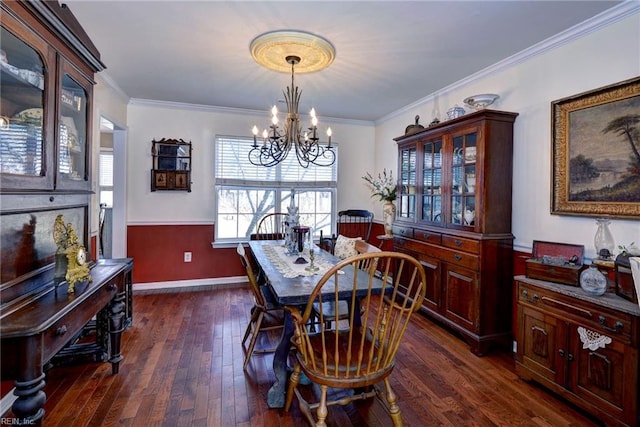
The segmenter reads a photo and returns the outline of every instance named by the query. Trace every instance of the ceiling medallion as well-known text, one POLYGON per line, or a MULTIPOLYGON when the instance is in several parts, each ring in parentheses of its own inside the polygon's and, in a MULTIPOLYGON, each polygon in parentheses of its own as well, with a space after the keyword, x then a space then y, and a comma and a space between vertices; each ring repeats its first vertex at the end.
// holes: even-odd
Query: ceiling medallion
POLYGON ((300 167, 307 168, 312 164, 318 166, 331 166, 335 161, 335 153, 331 143, 331 128, 327 129, 328 143, 321 145, 317 132, 318 121, 314 108, 310 112, 310 122, 308 126, 302 124, 299 113, 299 105, 301 90, 295 85, 294 76, 295 71, 312 72, 326 68, 335 59, 335 51, 332 45, 326 40, 311 34, 292 31, 279 31, 263 34, 251 42, 251 54, 258 63, 271 70, 291 72, 291 85, 283 91, 287 106, 287 112, 282 129, 279 125, 278 111, 275 104, 271 111, 271 125, 262 131, 261 144, 258 140, 259 130, 257 126, 253 126, 253 144, 249 152, 249 160, 253 165, 272 167, 284 161, 290 152, 294 150, 300 167))
POLYGON ((300 73, 308 73, 322 70, 330 66, 335 57, 335 49, 329 41, 319 36, 305 32, 289 30, 280 30, 262 34, 254 39, 251 43, 250 48, 251 55, 257 63, 271 70, 287 73, 291 71, 291 67, 286 58, 292 56, 300 58, 300 62, 296 64, 295 72, 300 73))

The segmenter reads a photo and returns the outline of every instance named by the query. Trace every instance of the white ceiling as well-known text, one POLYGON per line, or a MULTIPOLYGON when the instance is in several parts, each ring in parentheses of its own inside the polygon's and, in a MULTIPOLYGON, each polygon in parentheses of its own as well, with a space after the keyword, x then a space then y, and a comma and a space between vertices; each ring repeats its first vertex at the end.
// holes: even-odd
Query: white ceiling
POLYGON ((374 121, 578 24, 620 3, 616 1, 573 0, 567 1, 334 1, 121 1, 63 0, 70 8, 99 50, 107 69, 102 72, 131 98, 257 110, 267 111, 274 102, 283 100, 282 90, 290 83, 290 75, 266 70, 254 62, 249 51, 250 40, 265 32, 283 29, 303 30, 327 38, 336 48, 336 59, 328 69, 315 73, 296 75, 296 82, 302 90, 300 113, 315 107, 319 116, 374 121))

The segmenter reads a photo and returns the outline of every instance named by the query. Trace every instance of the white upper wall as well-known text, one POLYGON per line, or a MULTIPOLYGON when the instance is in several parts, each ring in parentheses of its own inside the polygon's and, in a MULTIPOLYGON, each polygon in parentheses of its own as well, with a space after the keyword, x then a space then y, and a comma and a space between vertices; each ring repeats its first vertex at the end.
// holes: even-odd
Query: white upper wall
MULTIPOLYGON (((461 106, 467 96, 483 93, 498 93, 500 98, 491 108, 519 113, 515 123, 514 145, 513 198, 512 228, 516 249, 530 251, 534 240, 561 242, 585 245, 585 255, 589 258, 596 256, 593 241, 596 229, 595 218, 550 215, 551 187, 551 117, 550 106, 552 101, 632 78, 640 75, 640 13, 636 12, 623 20, 519 63, 507 65, 476 79, 472 78, 406 110, 376 125, 376 170, 389 169, 397 170, 396 147, 393 138, 403 134, 406 126, 414 121, 415 115, 420 115, 424 127, 433 119, 433 111, 437 106, 440 120, 446 117, 446 110, 456 104, 461 106)), ((640 220, 613 220, 610 227, 617 244, 640 243, 640 220)))
POLYGON ((90 232, 90 236, 97 236, 99 226, 98 222, 99 208, 99 176, 98 172, 100 145, 100 117, 103 116, 123 127, 126 125, 127 117, 127 108, 128 98, 120 91, 114 90, 111 84, 107 81, 98 73, 96 76, 96 83, 94 87, 92 111, 93 118, 91 131, 92 135, 92 161, 91 165, 92 171, 92 189, 94 193, 91 197, 90 232))
MULTIPOLYGON (((128 141, 128 224, 159 224, 163 223, 182 224, 214 223, 214 142, 216 135, 252 136, 251 129, 254 124, 269 125, 270 118, 268 110, 260 114, 221 109, 174 104, 143 102, 129 104, 127 121, 129 130, 128 141), (151 141, 162 138, 182 139, 193 143, 192 177, 192 192, 172 191, 150 191, 151 141)), ((320 117, 322 130, 329 125, 333 132, 332 141, 339 143, 338 198, 338 209, 368 206, 369 200, 364 181, 359 178, 374 166, 374 124, 365 122, 331 122, 320 117)))

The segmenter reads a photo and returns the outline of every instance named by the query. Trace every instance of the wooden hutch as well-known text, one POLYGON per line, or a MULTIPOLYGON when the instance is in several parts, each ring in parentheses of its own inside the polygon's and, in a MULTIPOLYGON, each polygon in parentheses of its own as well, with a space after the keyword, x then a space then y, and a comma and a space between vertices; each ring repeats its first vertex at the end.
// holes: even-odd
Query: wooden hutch
POLYGON ((411 254, 421 262, 427 274, 427 289, 422 311, 456 331, 470 344, 473 353, 483 355, 494 345, 507 346, 511 341, 512 268, 513 237, 511 230, 513 124, 518 114, 492 110, 481 110, 428 127, 415 133, 395 138, 398 144, 398 174, 399 184, 393 246, 395 250, 411 254))
POLYGON ((91 356, 93 360, 110 360, 114 374, 121 359, 120 337, 126 323, 131 321, 131 260, 104 260, 90 263, 93 281, 76 285, 76 293, 68 294, 66 281, 57 287, 53 283, 56 247, 53 235, 55 217, 62 215, 65 222, 72 224, 82 245, 89 247, 92 148, 91 141, 94 74, 104 69, 99 53, 68 8, 55 1, 26 0, 1 2, 0 67, 0 224, 2 244, 0 302, 1 380, 15 380, 14 401, 11 412, 16 424, 41 424, 44 413, 43 406, 46 399, 43 389, 46 368, 61 362, 60 349, 76 357, 80 353, 91 356), (93 323, 95 342, 83 346, 76 342, 89 323, 93 323))
POLYGON ((581 287, 516 276, 515 281, 517 308, 517 338, 516 371, 521 378, 535 381, 598 417, 610 426, 640 426, 640 365, 638 354, 640 335, 640 307, 636 303, 609 292, 601 296, 590 296, 581 287))

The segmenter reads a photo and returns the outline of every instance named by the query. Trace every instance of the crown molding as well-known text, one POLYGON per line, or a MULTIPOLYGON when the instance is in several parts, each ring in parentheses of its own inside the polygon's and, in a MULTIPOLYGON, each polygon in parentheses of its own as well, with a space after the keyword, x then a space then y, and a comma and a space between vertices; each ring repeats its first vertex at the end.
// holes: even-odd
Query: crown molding
MULTIPOLYGON (((163 101, 135 98, 130 98, 129 105, 162 108, 197 111, 241 115, 256 115, 268 117, 269 110, 260 110, 246 109, 231 107, 226 107, 198 104, 183 103, 170 101, 163 101)), ((375 126, 374 121, 361 120, 330 117, 323 116, 323 122, 363 126, 375 126)))
POLYGON ((386 115, 375 121, 376 126, 405 113, 414 112, 417 108, 441 95, 452 91, 475 81, 505 70, 552 50, 579 39, 596 31, 620 21, 632 15, 640 13, 640 0, 628 0, 547 39, 490 66, 441 89, 402 108, 386 115))
POLYGON ((125 91, 121 89, 119 85, 113 80, 109 74, 104 71, 96 74, 96 79, 100 81, 105 85, 109 87, 125 104, 129 104, 130 98, 125 91))

